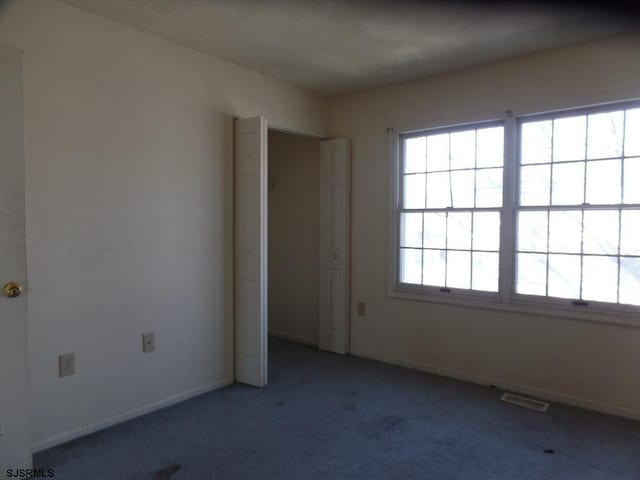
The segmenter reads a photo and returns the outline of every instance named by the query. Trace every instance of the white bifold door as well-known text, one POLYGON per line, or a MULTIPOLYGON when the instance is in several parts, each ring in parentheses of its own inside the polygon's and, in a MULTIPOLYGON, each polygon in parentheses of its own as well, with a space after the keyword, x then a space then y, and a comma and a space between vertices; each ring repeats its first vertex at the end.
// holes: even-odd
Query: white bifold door
POLYGON ((349 140, 342 138, 322 141, 321 146, 320 159, 319 254, 319 278, 318 317, 319 349, 342 354, 349 352, 349 266, 350 202, 350 161, 349 140))
POLYGON ((267 347, 268 343, 267 302, 267 126, 266 119, 262 117, 235 120, 234 131, 235 138, 234 171, 234 258, 234 284, 235 346, 235 381, 261 387, 267 384, 268 374, 267 347))
POLYGON ((27 324, 27 307, 25 291, 26 283, 25 200, 25 180, 23 150, 22 77, 22 57, 19 51, 0 45, 0 477, 11 476, 6 470, 31 467, 31 447, 29 426, 27 324))

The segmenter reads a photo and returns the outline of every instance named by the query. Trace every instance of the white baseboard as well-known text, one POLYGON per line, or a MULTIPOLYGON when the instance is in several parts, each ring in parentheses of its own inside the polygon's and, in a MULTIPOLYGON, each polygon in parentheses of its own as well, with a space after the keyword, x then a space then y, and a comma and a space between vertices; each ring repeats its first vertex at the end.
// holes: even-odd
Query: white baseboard
POLYGON ((292 334, 285 332, 279 331, 269 330, 268 334, 271 336, 281 338, 303 344, 308 345, 315 346, 319 345, 316 339, 300 335, 292 334))
POLYGON ((228 385, 233 383, 233 379, 224 379, 224 380, 193 389, 152 403, 109 418, 92 423, 85 426, 73 429, 37 442, 32 445, 32 452, 36 453, 86 435, 143 415, 181 402, 228 385))
POLYGON ((607 414, 636 420, 640 420, 640 410, 603 403, 563 393, 559 393, 525 385, 504 382, 497 379, 482 376, 456 370, 447 369, 424 364, 409 360, 370 354, 366 352, 352 352, 352 355, 361 357, 442 376, 454 378, 472 383, 484 385, 493 385, 501 389, 523 394, 552 402, 586 409, 607 414))

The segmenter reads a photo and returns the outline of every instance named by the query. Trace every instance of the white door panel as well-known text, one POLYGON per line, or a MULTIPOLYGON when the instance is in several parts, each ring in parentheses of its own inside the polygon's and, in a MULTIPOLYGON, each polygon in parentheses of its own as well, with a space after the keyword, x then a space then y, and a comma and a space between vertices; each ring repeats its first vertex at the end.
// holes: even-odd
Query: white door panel
POLYGON ((0 475, 4 475, 7 469, 27 468, 31 467, 31 456, 29 422, 28 379, 26 275, 25 214, 25 196, 23 144, 22 87, 22 58, 20 52, 0 45, 0 291, 5 283, 12 281, 22 284, 24 293, 15 298, 8 298, 0 292, 0 475))
POLYGON ((333 139, 321 142, 320 171, 320 191, 319 266, 320 270, 319 281, 319 349, 345 354, 349 352, 349 230, 350 190, 350 167, 349 144, 348 139, 333 139))
POLYGON ((234 234, 234 270, 235 376, 237 382, 258 386, 266 386, 268 373, 267 366, 267 188, 267 123, 263 117, 248 118, 235 121, 234 216, 235 229, 234 234))

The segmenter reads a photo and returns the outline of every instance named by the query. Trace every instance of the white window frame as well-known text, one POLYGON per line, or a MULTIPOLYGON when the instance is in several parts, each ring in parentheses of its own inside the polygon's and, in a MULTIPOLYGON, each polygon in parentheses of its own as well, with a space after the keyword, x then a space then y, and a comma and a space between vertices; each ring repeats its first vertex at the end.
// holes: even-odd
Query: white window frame
POLYGON ((419 125, 406 128, 391 128, 387 129, 390 149, 389 241, 388 296, 392 298, 422 301, 460 306, 590 321, 640 327, 640 307, 627 305, 589 301, 587 306, 574 304, 572 300, 543 296, 519 294, 515 292, 517 216, 518 208, 520 127, 522 122, 537 118, 552 117, 562 115, 567 116, 640 107, 639 101, 623 101, 594 106, 556 109, 543 113, 535 113, 513 116, 510 112, 502 118, 473 119, 467 122, 442 122, 438 124, 419 125), (402 137, 412 134, 453 131, 467 128, 471 129, 493 125, 504 124, 503 204, 501 210, 499 265, 499 288, 498 293, 452 288, 443 291, 438 287, 404 284, 399 281, 400 231, 400 214, 402 203, 402 137))

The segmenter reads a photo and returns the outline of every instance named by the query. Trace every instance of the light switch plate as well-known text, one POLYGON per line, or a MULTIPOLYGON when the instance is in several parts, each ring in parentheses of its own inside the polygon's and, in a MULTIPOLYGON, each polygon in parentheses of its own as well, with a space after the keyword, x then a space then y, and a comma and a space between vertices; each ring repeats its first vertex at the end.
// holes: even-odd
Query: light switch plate
POLYGON ((366 314, 366 303, 361 301, 357 303, 357 312, 358 316, 360 316, 364 317, 366 314))
POLYGON ((69 376, 75 374, 75 357, 74 353, 66 353, 68 354, 63 354, 59 356, 59 377, 64 377, 69 376))
POLYGON ((154 333, 151 332, 143 334, 143 352, 146 353, 151 352, 155 350, 155 342, 154 333))

